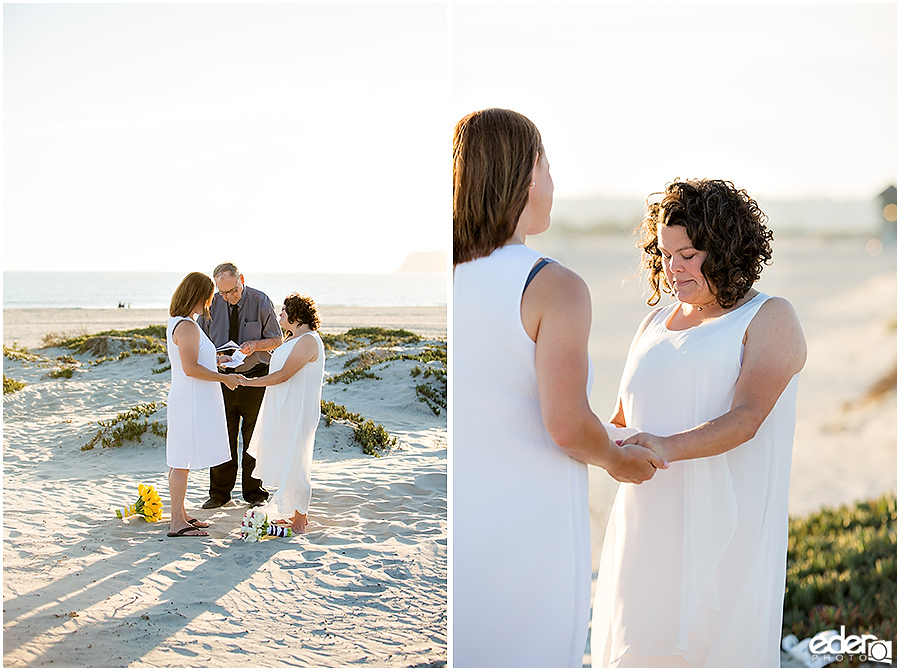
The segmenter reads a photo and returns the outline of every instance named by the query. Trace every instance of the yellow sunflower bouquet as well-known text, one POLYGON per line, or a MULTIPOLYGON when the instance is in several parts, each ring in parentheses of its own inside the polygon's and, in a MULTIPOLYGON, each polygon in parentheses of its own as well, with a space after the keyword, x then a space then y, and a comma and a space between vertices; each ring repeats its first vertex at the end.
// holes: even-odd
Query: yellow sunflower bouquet
POLYGON ((139 495, 135 503, 129 506, 115 510, 116 516, 120 519, 135 515, 142 515, 147 522, 155 522, 161 520, 162 516, 162 504, 160 496, 153 486, 149 486, 142 484, 138 484, 139 495))

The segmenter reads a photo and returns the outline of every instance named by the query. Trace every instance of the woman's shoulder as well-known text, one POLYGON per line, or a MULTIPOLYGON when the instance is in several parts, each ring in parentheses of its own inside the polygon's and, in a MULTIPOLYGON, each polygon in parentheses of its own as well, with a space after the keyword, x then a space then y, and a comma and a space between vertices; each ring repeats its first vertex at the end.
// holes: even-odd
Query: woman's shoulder
POLYGON ((762 301, 757 314, 763 314, 778 318, 796 318, 797 314, 795 308, 789 300, 783 297, 770 295, 760 292, 752 300, 762 301))
POLYGON ((535 263, 543 258, 550 258, 538 251, 524 244, 508 244, 496 248, 488 254, 459 265, 456 267, 479 267, 487 265, 504 264, 530 264, 535 263))
MULTIPOLYGON (((574 271, 557 262, 554 261, 543 266, 540 271, 534 278, 532 284, 540 288, 542 293, 549 294, 553 299, 562 300, 573 300, 580 301, 591 298, 588 286, 584 279, 574 271)), ((542 259, 547 257, 537 256, 536 263, 542 259)))
POLYGON ((182 316, 175 316, 169 318, 169 324, 173 329, 178 326, 185 322, 188 322, 199 328, 196 321, 192 317, 182 316))
POLYGON ((297 340, 300 341, 305 341, 305 344, 318 346, 324 344, 318 331, 308 331, 300 336, 297 340))
POLYGON ((292 350, 305 348, 308 349, 313 348, 317 348, 324 345, 320 335, 317 331, 308 331, 295 338, 286 341, 278 347, 290 347, 292 350))
POLYGON ((753 300, 763 300, 749 324, 747 331, 747 337, 759 337, 763 335, 798 340, 805 340, 803 335, 799 317, 793 305, 786 298, 764 294, 759 294, 753 300))
POLYGON ((773 357, 779 360, 783 366, 790 368, 793 374, 799 372, 805 364, 808 352, 806 340, 796 310, 788 300, 780 297, 764 296, 764 301, 755 314, 747 328, 744 342, 746 347, 753 347, 758 356, 766 357, 770 362, 773 357))
POLYGON ((168 330, 172 338, 177 346, 178 342, 175 338, 176 334, 180 336, 183 334, 197 334, 201 333, 200 327, 194 319, 189 317, 171 317, 169 321, 169 326, 168 330), (190 326, 186 326, 183 324, 190 324, 190 326))
POLYGON ((544 266, 527 287, 521 299, 520 318, 526 332, 535 343, 540 333, 553 333, 558 328, 568 335, 574 333, 589 332, 591 317, 591 301, 590 292, 586 283, 577 273, 557 263, 551 263, 544 266), (550 324, 552 329, 542 328, 541 324, 550 324))

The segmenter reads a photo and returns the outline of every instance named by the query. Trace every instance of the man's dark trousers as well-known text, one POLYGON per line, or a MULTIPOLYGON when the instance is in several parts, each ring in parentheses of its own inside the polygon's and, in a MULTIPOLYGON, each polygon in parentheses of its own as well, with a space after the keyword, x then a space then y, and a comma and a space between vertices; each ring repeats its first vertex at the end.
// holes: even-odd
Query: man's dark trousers
MULTIPOLYGON (((243 451, 241 462, 243 499, 248 502, 255 502, 266 499, 268 495, 262 486, 261 480, 251 477, 257 461, 247 453, 259 411, 265 392, 265 387, 238 387, 232 392, 223 383, 222 387, 230 446, 231 461, 210 468, 210 498, 218 502, 228 502, 235 485, 238 468, 238 433, 240 429, 243 439, 243 451)), ((249 378, 265 376, 268 372, 268 365, 258 365, 243 375, 249 378)))

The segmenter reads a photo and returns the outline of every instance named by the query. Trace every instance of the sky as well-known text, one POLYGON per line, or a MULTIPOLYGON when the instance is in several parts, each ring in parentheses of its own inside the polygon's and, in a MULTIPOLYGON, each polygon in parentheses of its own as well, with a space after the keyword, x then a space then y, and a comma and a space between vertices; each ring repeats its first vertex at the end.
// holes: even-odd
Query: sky
POLYGON ((599 196, 642 199, 676 177, 722 177, 760 198, 871 199, 897 179, 897 13, 896 4, 612 4, 452 3, 392 4, 5 4, 3 8, 3 261, 5 270, 203 270, 229 258, 249 272, 392 272, 411 252, 450 249, 450 138, 454 122, 471 110, 494 106, 515 108, 539 125, 550 159, 557 199, 599 196))
POLYGON ((410 252, 450 249, 448 108, 450 103, 447 8, 439 4, 356 5, 324 4, 5 4, 3 8, 3 261, 5 270, 69 270, 210 271, 219 261, 232 260, 249 272, 392 272, 410 252))
POLYGON ((558 199, 603 196, 644 198, 676 178, 718 178, 730 180, 757 198, 872 199, 897 180, 897 9, 895 4, 643 4, 456 4, 453 9, 453 123, 471 111, 493 107, 511 108, 530 118, 542 132, 558 199))

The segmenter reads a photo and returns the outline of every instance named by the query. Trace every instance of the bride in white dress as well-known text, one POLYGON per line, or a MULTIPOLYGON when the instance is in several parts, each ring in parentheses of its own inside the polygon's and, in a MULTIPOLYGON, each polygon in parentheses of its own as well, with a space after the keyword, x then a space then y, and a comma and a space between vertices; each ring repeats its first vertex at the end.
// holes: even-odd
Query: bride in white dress
POLYGON ((171 384, 167 400, 166 460, 169 467, 169 488, 172 511, 167 535, 171 537, 206 536, 209 523, 189 516, 185 509, 185 500, 189 471, 218 465, 229 460, 229 453, 224 404, 219 382, 234 390, 238 383, 237 376, 217 372, 215 347, 194 320, 196 314, 207 314, 215 289, 214 281, 202 273, 192 271, 181 282, 171 298, 166 334, 168 355, 171 362, 171 384))
POLYGON ((269 374, 263 377, 240 380, 243 386, 267 386, 248 451, 257 461, 253 476, 262 480, 266 488, 277 488, 270 502, 285 519, 274 521, 278 524, 289 524, 295 533, 305 533, 308 522, 307 514, 311 496, 311 468, 315 435, 321 411, 321 394, 325 360, 324 345, 318 333, 319 321, 316 304, 311 298, 294 293, 286 298, 279 317, 280 326, 291 335, 273 352, 269 374))
POLYGON ((468 115, 457 124, 454 140, 453 416, 453 663, 455 667, 580 667, 587 639, 591 583, 587 463, 599 464, 620 480, 642 482, 666 464, 645 447, 617 447, 590 408, 587 393, 589 382, 588 336, 590 328, 590 295, 581 277, 557 263, 549 263, 526 244, 526 237, 548 229, 554 187, 538 129, 525 117, 509 110, 490 109, 468 115))
POLYGON ((628 440, 645 446, 670 461, 672 467, 641 487, 620 484, 604 540, 593 612, 591 650, 592 666, 608 668, 687 667, 778 667, 788 539, 788 496, 798 374, 806 360, 806 343, 796 314, 789 301, 760 293, 751 287, 772 255, 764 215, 747 193, 719 180, 694 180, 669 184, 660 203, 651 204, 644 219, 642 247, 655 303, 663 290, 678 301, 654 311, 641 324, 626 361, 613 424, 642 431, 628 440))

